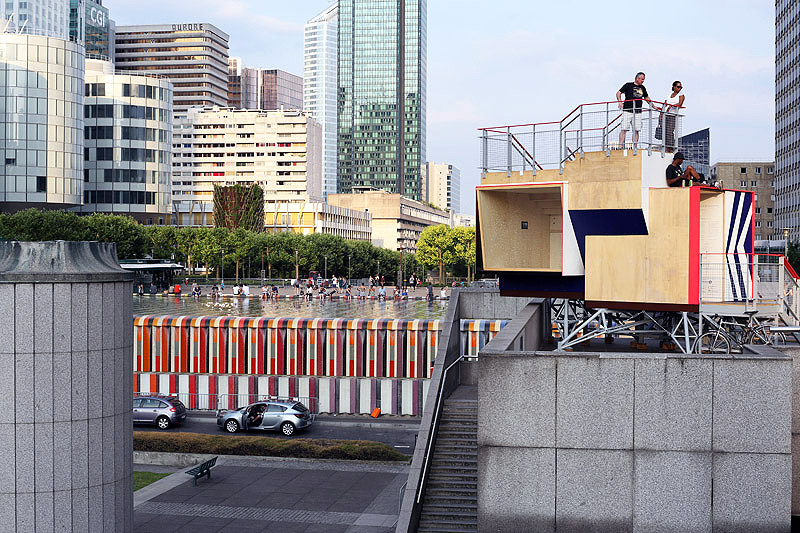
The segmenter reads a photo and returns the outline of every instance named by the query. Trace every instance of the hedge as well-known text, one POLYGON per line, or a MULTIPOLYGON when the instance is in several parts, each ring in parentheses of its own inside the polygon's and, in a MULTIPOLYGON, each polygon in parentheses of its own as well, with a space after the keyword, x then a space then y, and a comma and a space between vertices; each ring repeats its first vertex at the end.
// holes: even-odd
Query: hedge
POLYGON ((240 455, 324 459, 362 460, 375 461, 408 461, 410 458, 385 444, 371 441, 319 439, 283 439, 268 437, 199 434, 182 432, 178 433, 148 432, 136 431, 133 438, 133 447, 135 451, 152 452, 195 453, 221 455, 240 455))

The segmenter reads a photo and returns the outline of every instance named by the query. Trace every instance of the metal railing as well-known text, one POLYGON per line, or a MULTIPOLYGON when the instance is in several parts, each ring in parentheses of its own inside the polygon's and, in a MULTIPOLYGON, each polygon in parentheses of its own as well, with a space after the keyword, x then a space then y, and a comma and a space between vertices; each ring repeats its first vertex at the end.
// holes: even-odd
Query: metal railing
POLYGON ((481 173, 531 171, 535 176, 538 170, 557 168, 562 171, 566 162, 582 156, 586 152, 596 152, 605 151, 609 156, 611 150, 624 148, 636 151, 640 149, 664 152, 677 147, 682 129, 683 115, 680 108, 670 107, 668 113, 662 113, 663 103, 653 102, 654 107, 643 101, 640 112, 620 109, 622 102, 610 101, 583 104, 579 105, 559 121, 480 128, 481 136, 481 173), (624 138, 620 139, 623 125, 626 120, 631 120, 624 138), (634 129, 638 129, 638 139, 634 134, 634 129))
POLYGON ((759 310, 764 312, 760 316, 771 315, 776 319, 780 317, 786 322, 798 323, 800 315, 800 303, 796 297, 800 294, 800 278, 782 254, 729 253, 702 253, 700 257, 700 304, 707 306, 717 304, 738 304, 748 310, 759 310))

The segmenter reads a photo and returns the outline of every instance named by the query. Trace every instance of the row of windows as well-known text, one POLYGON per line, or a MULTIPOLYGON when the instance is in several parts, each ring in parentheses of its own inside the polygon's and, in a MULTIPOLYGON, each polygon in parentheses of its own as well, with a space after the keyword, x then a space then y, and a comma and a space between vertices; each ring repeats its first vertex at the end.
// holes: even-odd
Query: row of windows
MULTIPOLYGON (((165 130, 160 130, 152 128, 134 127, 123 126, 121 129, 121 139, 125 140, 144 141, 151 141, 168 142, 169 136, 169 132, 165 130)), ((89 140, 106 139, 114 139, 114 126, 84 126, 84 138, 89 140)))
MULTIPOLYGON (((164 122, 169 119, 169 114, 168 110, 146 106, 126 105, 121 105, 122 118, 129 119, 152 120, 158 120, 164 122)), ((115 113, 119 114, 119 109, 115 110, 114 104, 93 104, 84 106, 84 118, 114 118, 115 113)))
MULTIPOLYGON (((155 184, 158 180, 158 183, 168 183, 168 174, 151 170, 137 169, 103 169, 103 181, 108 183, 112 182, 123 183, 148 183, 155 184)), ((84 182, 90 182, 90 169, 84 169, 84 182)))
POLYGON ((84 149, 84 161, 120 161, 170 163, 170 152, 160 150, 136 148, 116 148, 117 152, 117 157, 113 156, 115 148, 109 147, 84 148, 84 149), (94 150, 94 158, 92 153, 94 150))
POLYGON ((150 205, 156 205, 156 193, 144 191, 130 191, 84 190, 84 203, 94 204, 98 203, 105 204, 127 204, 150 205))

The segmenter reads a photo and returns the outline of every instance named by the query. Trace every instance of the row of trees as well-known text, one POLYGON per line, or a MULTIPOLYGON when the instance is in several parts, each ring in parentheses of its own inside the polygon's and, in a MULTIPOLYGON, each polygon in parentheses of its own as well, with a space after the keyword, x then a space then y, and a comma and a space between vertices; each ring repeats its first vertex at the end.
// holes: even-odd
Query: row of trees
POLYGON ((31 241, 62 240, 84 240, 116 243, 119 259, 134 259, 148 257, 178 261, 187 264, 191 271, 202 266, 206 272, 228 273, 229 277, 259 277, 262 266, 269 277, 294 278, 296 268, 302 278, 315 269, 323 275, 356 278, 382 274, 388 280, 395 280, 402 263, 403 275, 406 280, 412 273, 425 276, 425 270, 440 270, 440 279, 448 271, 457 276, 469 277, 473 269, 475 252, 474 228, 450 228, 445 225, 428 227, 422 233, 416 254, 387 250, 363 241, 355 241, 324 234, 303 235, 294 233, 269 234, 242 229, 212 228, 178 228, 170 226, 144 226, 127 216, 100 214, 81 216, 70 212, 29 209, 13 214, 0 214, 0 239, 31 241))

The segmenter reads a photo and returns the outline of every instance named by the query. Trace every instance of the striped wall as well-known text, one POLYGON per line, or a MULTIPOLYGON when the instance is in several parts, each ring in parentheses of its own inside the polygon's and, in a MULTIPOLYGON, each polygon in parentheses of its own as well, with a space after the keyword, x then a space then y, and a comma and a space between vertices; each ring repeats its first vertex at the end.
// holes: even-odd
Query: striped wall
MULTIPOLYGON (((137 316, 134 320, 134 391, 184 395, 189 408, 217 408, 215 401, 230 401, 223 408, 246 404, 261 396, 284 396, 306 398, 314 412, 345 413, 368 413, 377 406, 386 414, 419 414, 439 343, 441 326, 439 320, 258 318, 246 317, 137 316)), ((461 353, 472 357, 506 325, 507 320, 460 320, 461 353)))
POLYGON ((358 414, 369 414, 376 406, 385 414, 420 416, 430 380, 424 379, 357 378, 339 377, 218 375, 139 372, 135 374, 133 386, 135 394, 155 393, 178 396, 189 409, 232 409, 268 396, 297 398, 305 404, 315 413, 358 414))

